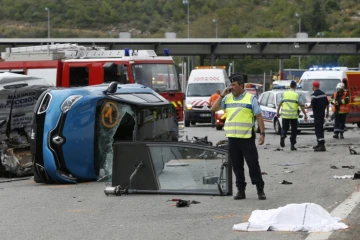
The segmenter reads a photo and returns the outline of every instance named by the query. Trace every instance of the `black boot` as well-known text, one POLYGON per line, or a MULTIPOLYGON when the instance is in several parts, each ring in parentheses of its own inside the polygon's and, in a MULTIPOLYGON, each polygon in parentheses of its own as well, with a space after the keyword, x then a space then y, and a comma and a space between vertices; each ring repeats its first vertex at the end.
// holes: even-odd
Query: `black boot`
POLYGON ((266 200, 266 196, 263 189, 257 189, 258 199, 261 200, 266 200))
POLYGON ((313 148, 314 150, 320 146, 318 142, 316 146, 313 146, 313 148))
POLYGON ((316 152, 326 151, 326 148, 324 144, 320 144, 322 145, 319 145, 319 147, 313 150, 316 152))
POLYGON ((338 133, 335 133, 333 136, 333 138, 338 139, 339 138, 338 133))
POLYGON ((285 147, 285 141, 284 143, 285 137, 281 136, 280 141, 280 145, 281 147, 285 147))
POLYGON ((234 196, 234 200, 238 200, 245 199, 246 198, 245 191, 246 190, 238 190, 237 194, 234 196))
POLYGON ((297 149, 296 147, 295 149, 295 144, 291 144, 291 149, 292 151, 296 151, 297 149))
POLYGON ((340 133, 340 139, 344 139, 343 133, 340 133))

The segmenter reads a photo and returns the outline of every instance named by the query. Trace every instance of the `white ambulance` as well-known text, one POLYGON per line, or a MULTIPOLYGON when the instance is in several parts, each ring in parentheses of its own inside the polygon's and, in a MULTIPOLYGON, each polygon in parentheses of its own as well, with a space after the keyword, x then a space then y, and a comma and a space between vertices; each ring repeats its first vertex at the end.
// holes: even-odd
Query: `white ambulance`
POLYGON ((189 78, 185 96, 185 110, 184 108, 185 116, 184 118, 185 122, 185 127, 189 127, 191 123, 193 126, 197 123, 211 123, 211 118, 212 114, 210 110, 209 98, 219 89, 221 93, 225 88, 225 87, 230 85, 230 81, 228 76, 226 72, 226 66, 201 66, 191 71, 189 78))

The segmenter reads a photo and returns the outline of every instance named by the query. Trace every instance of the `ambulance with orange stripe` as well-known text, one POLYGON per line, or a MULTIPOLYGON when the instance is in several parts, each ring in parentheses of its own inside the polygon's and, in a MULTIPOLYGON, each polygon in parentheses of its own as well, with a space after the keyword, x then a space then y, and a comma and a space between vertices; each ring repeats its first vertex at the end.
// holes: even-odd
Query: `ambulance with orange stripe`
POLYGON ((189 78, 185 96, 185 107, 184 111, 185 115, 184 119, 185 121, 185 127, 188 127, 197 123, 211 123, 211 118, 212 114, 210 110, 209 98, 218 90, 223 91, 226 86, 230 85, 230 81, 226 72, 226 66, 198 66, 193 70, 191 72, 189 78))

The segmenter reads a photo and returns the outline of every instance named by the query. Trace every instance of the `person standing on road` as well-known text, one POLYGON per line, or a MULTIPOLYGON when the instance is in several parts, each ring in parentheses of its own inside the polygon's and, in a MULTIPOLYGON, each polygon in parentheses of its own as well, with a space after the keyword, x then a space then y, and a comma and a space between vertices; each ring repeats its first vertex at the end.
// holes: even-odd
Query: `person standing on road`
POLYGON ((298 108, 300 107, 304 115, 304 119, 306 122, 307 116, 303 104, 300 99, 299 95, 296 91, 296 81, 291 81, 290 90, 284 92, 282 100, 278 106, 277 111, 277 118, 281 117, 279 113, 281 108, 282 108, 281 114, 282 118, 282 127, 280 139, 280 146, 285 148, 285 138, 291 124, 291 135, 290 139, 291 145, 291 150, 297 150, 295 147, 297 134, 298 120, 299 115, 298 108))
POLYGON ((245 182, 244 167, 244 157, 248 167, 252 184, 257 186, 258 199, 265 200, 266 196, 264 192, 264 186, 265 184, 262 178, 257 148, 255 143, 254 116, 256 117, 260 130, 260 137, 258 143, 261 146, 264 142, 265 135, 264 123, 259 105, 255 97, 244 89, 244 76, 238 73, 235 73, 230 76, 231 85, 223 91, 218 99, 216 100, 211 109, 214 113, 220 109, 226 110, 227 116, 224 127, 229 146, 229 154, 231 159, 236 180, 237 193, 234 197, 235 200, 243 199, 247 198, 245 192, 247 183, 245 182))
POLYGON ((347 93, 347 91, 345 91, 345 87, 344 83, 339 83, 336 88, 337 91, 334 94, 330 102, 334 105, 332 108, 333 113, 334 111, 335 120, 334 133, 333 138, 339 139, 339 133, 340 135, 340 139, 344 139, 343 133, 344 133, 346 118, 346 114, 349 113, 349 97, 347 93))
MULTIPOLYGON (((215 102, 220 96, 221 93, 220 90, 215 90, 217 91, 213 94, 211 96, 209 99, 209 103, 210 107, 211 108, 215 102)), ((212 128, 213 127, 215 127, 215 112, 212 112, 211 119, 212 128)))
POLYGON ((325 93, 318 88, 320 88, 320 84, 317 80, 312 83, 312 90, 314 91, 311 96, 312 96, 311 104, 312 105, 307 108, 312 108, 314 116, 315 132, 317 139, 317 145, 313 147, 314 151, 326 151, 324 134, 324 130, 323 128, 325 117, 328 118, 329 116, 329 102, 325 93), (326 110, 326 115, 325 112, 325 108, 326 110))

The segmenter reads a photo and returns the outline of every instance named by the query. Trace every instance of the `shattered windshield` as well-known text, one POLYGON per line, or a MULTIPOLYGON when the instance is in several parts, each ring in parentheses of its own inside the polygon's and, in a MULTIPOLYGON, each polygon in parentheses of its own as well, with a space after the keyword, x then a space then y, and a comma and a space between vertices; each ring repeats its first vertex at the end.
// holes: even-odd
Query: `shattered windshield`
POLYGON ((162 92, 173 91, 179 91, 179 81, 177 73, 174 64, 167 64, 134 64, 132 67, 133 73, 133 77, 135 82, 151 88, 156 91, 162 92))
POLYGON ((178 124, 175 112, 170 104, 166 104, 159 106, 139 106, 122 103, 114 101, 105 100, 98 109, 96 115, 96 131, 95 164, 96 172, 99 172, 99 180, 103 179, 107 180, 111 179, 113 156, 113 144, 118 142, 131 141, 178 141, 178 124))
POLYGON ((190 84, 188 85, 187 94, 188 97, 201 96, 210 96, 216 92, 216 90, 220 90, 221 93, 225 88, 225 84, 223 83, 197 83, 195 84, 190 84))

